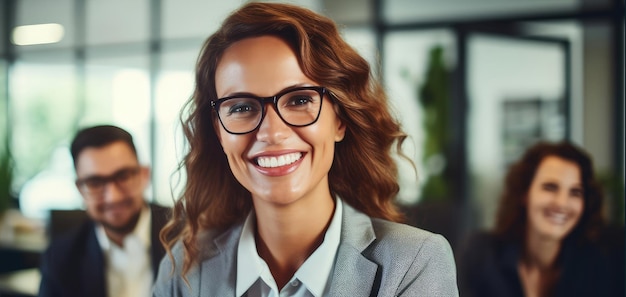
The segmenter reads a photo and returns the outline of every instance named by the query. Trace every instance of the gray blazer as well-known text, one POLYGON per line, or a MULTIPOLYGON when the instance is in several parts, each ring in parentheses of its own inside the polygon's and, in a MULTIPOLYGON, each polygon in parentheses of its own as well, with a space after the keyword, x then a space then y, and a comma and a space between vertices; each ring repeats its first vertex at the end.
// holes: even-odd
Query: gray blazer
MULTIPOLYGON (((451 247, 442 236, 409 226, 378 219, 373 219, 344 203, 340 242, 332 278, 329 296, 347 296, 351 297, 370 296, 458 296, 455 264, 451 247)), ((162 260, 154 289, 154 296, 207 297, 222 297, 235 296, 237 247, 243 224, 239 224, 222 233, 204 232, 199 239, 201 249, 200 264, 192 267, 187 276, 189 287, 181 276, 183 257, 183 248, 179 241, 172 250, 176 265, 172 274, 172 261, 167 256, 162 260)))

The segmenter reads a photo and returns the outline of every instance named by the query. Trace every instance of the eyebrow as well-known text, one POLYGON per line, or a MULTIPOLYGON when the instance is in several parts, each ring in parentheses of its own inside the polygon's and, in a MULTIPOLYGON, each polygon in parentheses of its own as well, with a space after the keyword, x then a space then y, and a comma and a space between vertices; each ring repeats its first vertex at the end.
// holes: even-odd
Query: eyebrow
MULTIPOLYGON (((247 96, 258 97, 267 98, 264 96, 260 96, 256 94, 248 92, 233 92, 235 93, 230 93, 218 98, 218 99, 222 98, 240 96, 247 96)), ((272 97, 276 95, 289 90, 292 89, 300 87, 312 86, 311 84, 307 83, 299 83, 297 84, 291 85, 280 90, 274 94, 270 96, 266 96, 268 97, 272 97)))
MULTIPOLYGON (((557 180, 552 178, 545 178, 542 182, 541 180, 541 184, 552 183, 560 185, 562 184, 557 180)), ((568 188, 573 189, 584 189, 584 187, 582 183, 577 183, 572 185, 568 188)))
POLYGON ((138 168, 139 166, 136 167, 132 166, 126 166, 117 170, 112 173, 107 175, 97 174, 91 174, 81 178, 77 178, 77 180, 86 180, 96 178, 110 178, 124 171, 129 170, 133 170, 138 168))

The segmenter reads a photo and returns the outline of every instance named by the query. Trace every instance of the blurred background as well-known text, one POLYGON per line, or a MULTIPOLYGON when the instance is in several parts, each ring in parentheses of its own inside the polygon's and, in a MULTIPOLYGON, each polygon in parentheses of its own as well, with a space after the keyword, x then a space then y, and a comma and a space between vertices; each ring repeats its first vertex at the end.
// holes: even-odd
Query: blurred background
MULTIPOLYGON (((455 249, 469 230, 491 228, 505 171, 527 146, 539 140, 571 140, 591 153, 606 193, 606 219, 615 224, 624 225, 624 0, 604 0, 299 0, 282 1, 307 7, 336 20, 345 39, 370 62, 374 72, 384 83, 396 114, 410 136, 404 148, 418 167, 417 176, 409 164, 400 160, 400 191, 398 198, 410 223, 445 235, 455 249)), ((82 199, 74 185, 75 178, 68 146, 76 130, 87 125, 110 123, 126 129, 134 135, 141 162, 152 166, 152 186, 146 197, 158 203, 171 206, 186 178, 175 170, 186 149, 179 122, 180 109, 192 93, 194 64, 202 43, 220 24, 223 19, 245 1, 198 0, 1 0, 0 9, 0 237, 0 273, 14 269, 3 260, 31 251, 32 256, 20 256, 17 266, 36 265, 36 255, 45 247, 51 210, 82 208, 82 199)))

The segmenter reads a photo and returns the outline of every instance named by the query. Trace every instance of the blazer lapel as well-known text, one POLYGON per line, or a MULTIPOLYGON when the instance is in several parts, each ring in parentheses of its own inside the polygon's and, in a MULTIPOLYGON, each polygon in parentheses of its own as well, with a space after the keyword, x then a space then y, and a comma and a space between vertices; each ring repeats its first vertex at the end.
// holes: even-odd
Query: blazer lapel
POLYGON ((341 233, 341 241, 338 250, 329 295, 334 296, 376 296, 380 285, 380 274, 379 265, 365 257, 362 253, 375 239, 375 236, 370 218, 354 209, 344 201, 343 204, 343 213, 341 233))
MULTIPOLYGON (((192 284, 192 288, 198 288, 197 293, 193 292, 192 296, 235 296, 236 279, 237 247, 242 229, 242 224, 238 224, 222 234, 213 241, 200 239, 199 241, 204 248, 202 256, 203 260, 200 266, 200 272, 197 274, 199 279, 197 285, 192 284)), ((216 238, 213 236, 207 236, 207 238, 216 238)))

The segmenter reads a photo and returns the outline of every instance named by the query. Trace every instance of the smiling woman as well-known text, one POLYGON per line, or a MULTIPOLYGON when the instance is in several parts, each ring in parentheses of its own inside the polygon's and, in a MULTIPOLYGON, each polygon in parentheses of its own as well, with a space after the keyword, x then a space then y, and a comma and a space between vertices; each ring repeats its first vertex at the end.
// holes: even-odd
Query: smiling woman
MULTIPOLYGON (((500 203, 495 230, 490 234, 481 233, 470 238, 464 251, 460 256, 460 287, 462 296, 624 296, 623 275, 623 261, 612 259, 610 247, 600 245, 600 235, 603 230, 602 209, 602 194, 595 180, 592 161, 585 151, 567 142, 551 144, 541 142, 529 148, 519 161, 511 166, 506 178, 504 191, 500 203)), ((623 254, 623 248, 618 254, 623 254)))
POLYGON ((393 203, 398 190, 396 165, 391 156, 392 150, 400 148, 406 136, 389 111, 387 98, 378 82, 372 78, 369 66, 340 36, 333 22, 306 9, 286 4, 250 3, 235 11, 206 42, 198 60, 195 92, 189 103, 190 115, 183 123, 190 150, 184 159, 187 181, 183 194, 174 207, 173 218, 161 234, 170 256, 163 260, 154 291, 157 296, 202 296, 338 296, 457 296, 455 265, 449 244, 442 236, 399 223, 401 216, 393 203))

